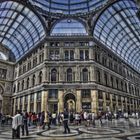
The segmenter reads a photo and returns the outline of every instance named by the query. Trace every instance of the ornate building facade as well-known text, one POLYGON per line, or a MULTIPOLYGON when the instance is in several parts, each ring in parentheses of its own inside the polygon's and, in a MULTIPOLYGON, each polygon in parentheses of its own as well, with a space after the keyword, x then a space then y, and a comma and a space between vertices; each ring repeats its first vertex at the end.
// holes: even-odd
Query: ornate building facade
POLYGON ((52 37, 47 43, 43 44, 28 55, 16 65, 15 75, 14 90, 13 100, 14 110, 18 109, 36 112, 47 110, 54 112, 63 112, 64 107, 68 107, 72 111, 80 112, 83 110, 87 110, 92 112, 105 111, 128 111, 130 112, 139 110, 140 104, 139 74, 125 63, 118 57, 113 53, 107 49, 103 46, 96 44, 90 39, 86 37, 79 37, 75 39, 74 37, 65 37, 61 38, 57 37, 56 38, 52 37))

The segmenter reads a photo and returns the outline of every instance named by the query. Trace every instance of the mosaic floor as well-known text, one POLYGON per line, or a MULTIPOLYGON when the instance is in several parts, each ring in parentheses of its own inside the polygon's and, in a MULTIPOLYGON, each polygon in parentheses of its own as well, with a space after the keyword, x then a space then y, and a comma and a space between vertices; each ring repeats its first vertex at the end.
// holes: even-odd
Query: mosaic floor
MULTIPOLYGON (((129 119, 129 121, 127 121, 124 119, 121 119, 117 120, 113 120, 112 122, 105 120, 103 120, 103 122, 102 126, 98 120, 96 122, 96 126, 92 126, 86 127, 84 125, 78 126, 70 126, 71 132, 70 134, 63 134, 63 126, 52 126, 51 130, 42 130, 41 128, 35 127, 30 127, 29 130, 29 136, 21 136, 21 139, 42 140, 140 140, 140 119, 129 119)), ((6 126, 2 127, 1 125, 0 130, 0 140, 6 140, 11 139, 11 126, 6 126)))

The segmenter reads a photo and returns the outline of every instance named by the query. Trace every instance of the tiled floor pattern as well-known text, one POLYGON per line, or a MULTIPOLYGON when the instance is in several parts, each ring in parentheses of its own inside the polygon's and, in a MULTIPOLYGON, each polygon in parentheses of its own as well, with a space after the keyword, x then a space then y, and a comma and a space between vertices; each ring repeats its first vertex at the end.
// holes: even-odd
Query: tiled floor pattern
MULTIPOLYGON (((128 121, 124 119, 114 120, 112 122, 105 120, 103 120, 103 124, 99 124, 101 123, 97 120, 96 122, 96 126, 91 126, 87 127, 83 125, 79 126, 70 126, 71 132, 70 134, 63 134, 63 126, 52 126, 52 129, 48 131, 47 132, 47 127, 45 131, 44 132, 41 128, 35 127, 30 127, 29 130, 30 135, 28 136, 21 136, 21 139, 38 140, 140 140, 140 119, 132 119, 132 118, 128 121)), ((11 130, 11 126, 3 126, 5 127, 0 127, 0 140, 6 140, 11 139, 11 135, 12 131, 11 130)))

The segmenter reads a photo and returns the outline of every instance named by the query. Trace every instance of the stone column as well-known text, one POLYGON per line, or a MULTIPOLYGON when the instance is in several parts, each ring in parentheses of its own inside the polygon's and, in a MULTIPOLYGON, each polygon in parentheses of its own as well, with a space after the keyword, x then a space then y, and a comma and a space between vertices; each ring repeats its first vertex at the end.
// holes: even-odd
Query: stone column
POLYGON ((22 109, 24 112, 25 108, 25 96, 23 96, 22 99, 22 109))
POLYGON ((18 101, 17 106, 18 110, 20 110, 20 97, 18 97, 18 101))
POLYGON ((132 106, 133 112, 135 110, 134 99, 133 97, 132 102, 132 106))
POLYGON ((64 91, 63 90, 59 90, 58 93, 58 113, 61 112, 65 111, 64 110, 64 91))
POLYGON ((42 96, 41 101, 41 111, 48 111, 48 91, 42 91, 42 95, 41 98, 42 96))
POLYGON ((90 46, 89 51, 89 59, 92 60, 93 60, 93 50, 90 46))
POLYGON ((63 90, 59 90, 58 93, 58 113, 65 111, 64 110, 64 91, 63 90))
POLYGON ((50 80, 50 76, 49 73, 50 75, 49 69, 50 68, 46 67, 46 82, 49 82, 50 80))
POLYGON ((103 111, 106 112, 106 93, 105 92, 101 93, 103 94, 103 111))
POLYGON ((12 99, 14 100, 13 107, 13 114, 11 115, 15 115, 16 111, 16 98, 12 99))
POLYGON ((37 93, 34 93, 34 112, 37 112, 37 93))
POLYGON ((91 90, 91 112, 95 112, 97 115, 98 109, 98 90, 91 90))
POLYGON ((96 67, 94 65, 92 68, 92 77, 93 75, 92 79, 95 83, 96 79, 97 81, 96 76, 96 67))
POLYGON ((47 43, 45 43, 44 46, 44 60, 48 59, 47 58, 47 43))
POLYGON ((136 111, 138 111, 138 103, 136 99, 135 102, 136 107, 135 105, 136 111))
POLYGON ((30 112, 30 93, 28 96, 28 101, 27 108, 27 112, 30 112))
POLYGON ((124 102, 124 97, 121 97, 121 109, 123 113, 124 111, 124 107, 123 100, 124 102))
POLYGON ((125 97, 125 111, 128 112, 127 101, 127 97, 125 97))
POLYGON ((116 110, 117 112, 119 108, 118 103, 118 96, 116 94, 116 110))
POLYGON ((78 82, 80 81, 80 69, 79 65, 76 65, 75 77, 75 81, 78 82))
POLYGON ((45 66, 42 70, 43 77, 42 78, 42 82, 46 82, 46 68, 45 66))
POLYGON ((59 74, 58 76, 60 76, 58 78, 59 82, 63 82, 64 80, 64 70, 62 64, 59 68, 59 72, 58 70, 59 74))
POLYGON ((110 94, 110 108, 111 112, 115 111, 113 109, 113 103, 112 98, 112 94, 110 94))
POLYGON ((79 113, 82 111, 82 107, 81 96, 81 90, 77 90, 76 93, 76 112, 80 112, 79 113))
POLYGON ((80 57, 79 56, 79 50, 76 46, 75 49, 75 58, 77 61, 80 57))

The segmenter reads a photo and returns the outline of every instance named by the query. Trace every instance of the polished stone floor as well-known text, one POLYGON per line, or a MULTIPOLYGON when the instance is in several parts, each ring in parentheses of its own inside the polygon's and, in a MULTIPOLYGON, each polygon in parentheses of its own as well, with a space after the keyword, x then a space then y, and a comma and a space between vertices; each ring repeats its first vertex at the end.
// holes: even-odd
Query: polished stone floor
MULTIPOLYGON (((70 126, 71 132, 70 134, 63 134, 63 126, 52 126, 51 130, 48 131, 46 125, 46 130, 42 130, 41 128, 32 126, 29 129, 29 136, 21 136, 21 139, 38 140, 140 140, 140 119, 135 119, 131 118, 128 120, 121 118, 122 119, 110 121, 104 120, 101 126, 100 121, 96 120, 96 125, 95 127, 91 126, 87 127, 83 125, 77 126, 72 125, 70 126)), ((11 127, 10 125, 6 125, 4 126, 0 126, 0 140, 6 140, 11 139, 11 127)))

